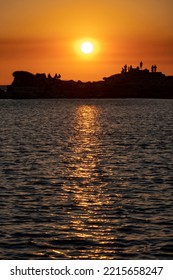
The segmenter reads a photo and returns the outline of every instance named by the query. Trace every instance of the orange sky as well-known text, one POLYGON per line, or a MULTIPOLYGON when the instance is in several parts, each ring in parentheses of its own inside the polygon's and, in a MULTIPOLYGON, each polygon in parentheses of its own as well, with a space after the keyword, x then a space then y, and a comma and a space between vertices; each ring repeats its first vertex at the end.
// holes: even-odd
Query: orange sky
POLYGON ((151 64, 157 64, 159 70, 168 75, 173 75, 173 19, 172 15, 173 9, 173 0, 89 0, 85 1, 77 0, 6 0, 1 4, 0 15, 1 22, 0 27, 0 84, 7 84, 12 82, 12 72, 16 70, 25 70, 34 73, 60 73, 63 79, 70 79, 86 81, 100 80, 104 77, 120 72, 122 67, 125 64, 137 66, 142 59, 145 67, 150 69, 151 64), (83 55, 80 51, 80 42, 85 39, 90 40, 94 43, 95 49, 92 55, 83 55))

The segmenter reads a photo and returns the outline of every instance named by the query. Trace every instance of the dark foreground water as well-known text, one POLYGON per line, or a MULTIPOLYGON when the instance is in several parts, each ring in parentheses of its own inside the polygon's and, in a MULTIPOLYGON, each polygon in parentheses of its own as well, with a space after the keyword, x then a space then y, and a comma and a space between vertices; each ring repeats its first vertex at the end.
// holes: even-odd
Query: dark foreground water
POLYGON ((0 100, 0 259, 173 259, 173 100, 0 100))

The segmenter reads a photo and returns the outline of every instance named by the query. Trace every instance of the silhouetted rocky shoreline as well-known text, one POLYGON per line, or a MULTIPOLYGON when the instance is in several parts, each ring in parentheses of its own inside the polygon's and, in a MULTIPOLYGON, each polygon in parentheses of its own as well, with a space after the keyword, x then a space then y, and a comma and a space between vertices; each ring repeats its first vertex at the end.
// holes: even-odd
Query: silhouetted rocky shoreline
MULTIPOLYGON (((35 74, 25 71, 17 71, 13 73, 14 80, 11 85, 7 86, 7 91, 0 90, 0 98, 11 99, 20 99, 43 98, 166 98, 173 99, 173 76, 165 76, 163 73, 155 71, 151 72, 147 69, 142 70, 138 67, 135 68, 131 67, 127 70, 126 64, 121 73, 113 75, 109 77, 104 77, 102 81, 90 82, 85 82, 69 80, 70 81, 61 80, 61 76, 56 74, 52 78, 50 74, 47 77, 46 74, 35 74)), ((151 66, 156 70, 155 66, 151 66)))

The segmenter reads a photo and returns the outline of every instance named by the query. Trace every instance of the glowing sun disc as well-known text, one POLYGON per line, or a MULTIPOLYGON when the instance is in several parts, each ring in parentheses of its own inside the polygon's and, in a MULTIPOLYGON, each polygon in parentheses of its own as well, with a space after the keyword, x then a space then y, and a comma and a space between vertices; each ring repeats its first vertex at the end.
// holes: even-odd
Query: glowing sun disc
POLYGON ((93 52, 93 44, 90 42, 85 42, 81 44, 81 51, 85 54, 89 54, 93 52))

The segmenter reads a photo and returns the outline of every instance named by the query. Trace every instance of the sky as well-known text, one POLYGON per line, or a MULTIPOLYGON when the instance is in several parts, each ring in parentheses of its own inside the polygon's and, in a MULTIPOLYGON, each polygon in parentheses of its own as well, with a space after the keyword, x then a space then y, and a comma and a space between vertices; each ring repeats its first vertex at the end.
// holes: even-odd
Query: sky
POLYGON ((53 75, 60 72, 62 80, 74 80, 91 81, 102 80, 103 77, 119 73, 125 64, 137 67, 142 59, 143 67, 150 69, 152 64, 157 64, 157 69, 167 75, 173 75, 173 0, 86 0, 88 1, 74 0, 0 0, 0 84, 9 84, 13 81, 12 73, 17 70, 23 70, 35 73, 44 73, 53 75), (80 49, 80 44, 85 41, 91 41, 94 47, 94 51, 87 55, 82 53, 80 49))

